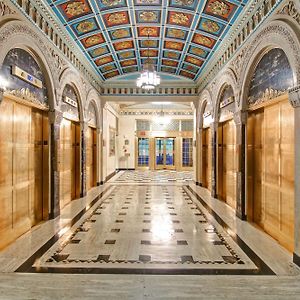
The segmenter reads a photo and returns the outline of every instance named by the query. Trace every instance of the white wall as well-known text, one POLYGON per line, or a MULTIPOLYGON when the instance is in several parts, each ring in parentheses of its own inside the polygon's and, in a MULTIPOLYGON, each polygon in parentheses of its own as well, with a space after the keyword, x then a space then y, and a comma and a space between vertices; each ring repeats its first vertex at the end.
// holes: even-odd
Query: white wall
POLYGON ((116 151, 115 155, 111 156, 109 154, 109 128, 111 127, 117 129, 117 115, 114 111, 110 106, 108 106, 103 109, 103 138, 104 142, 103 153, 103 175, 104 179, 115 171, 118 167, 118 161, 117 159, 118 153, 117 136, 116 139, 116 151))

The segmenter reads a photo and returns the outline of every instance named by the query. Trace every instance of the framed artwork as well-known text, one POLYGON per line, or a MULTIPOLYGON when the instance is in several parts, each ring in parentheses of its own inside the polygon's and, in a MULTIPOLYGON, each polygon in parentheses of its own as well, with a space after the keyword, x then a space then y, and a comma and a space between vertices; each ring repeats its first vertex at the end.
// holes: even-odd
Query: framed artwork
POLYGON ((111 127, 109 127, 109 156, 115 156, 115 154, 116 148, 115 150, 116 144, 116 129, 111 127))

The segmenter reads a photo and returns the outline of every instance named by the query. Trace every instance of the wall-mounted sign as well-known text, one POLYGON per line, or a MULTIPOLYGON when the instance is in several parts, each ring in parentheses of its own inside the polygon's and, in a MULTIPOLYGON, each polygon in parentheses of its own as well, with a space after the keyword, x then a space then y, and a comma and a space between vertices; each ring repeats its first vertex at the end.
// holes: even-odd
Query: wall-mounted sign
POLYGON ((234 102, 234 97, 232 97, 234 96, 230 97, 224 100, 220 103, 220 108, 222 108, 234 102))
POLYGON ((13 65, 15 66, 12 66, 12 75, 13 75, 31 84, 36 87, 41 88, 43 88, 43 84, 42 81, 38 79, 34 76, 23 70, 17 66, 13 65))
POLYGON ((211 112, 205 112, 203 115, 204 119, 205 118, 211 115, 211 112))
POLYGON ((76 103, 78 102, 66 96, 64 98, 64 102, 76 108, 77 108, 78 104, 76 103))

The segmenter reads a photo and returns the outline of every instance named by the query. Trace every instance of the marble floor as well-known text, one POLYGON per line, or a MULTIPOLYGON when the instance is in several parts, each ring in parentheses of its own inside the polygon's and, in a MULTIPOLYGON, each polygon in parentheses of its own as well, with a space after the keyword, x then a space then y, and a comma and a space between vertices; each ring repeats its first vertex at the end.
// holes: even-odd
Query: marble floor
POLYGON ((209 299, 230 298, 240 299, 242 295, 246 299, 260 296, 256 299, 298 299, 300 292, 300 269, 292 263, 292 255, 261 230, 252 224, 237 219, 233 210, 224 203, 211 197, 207 190, 195 185, 191 180, 192 174, 188 172, 175 172, 169 171, 155 172, 127 171, 120 172, 103 186, 92 189, 86 197, 74 201, 63 209, 60 217, 40 224, 22 236, 15 242, 0 252, 0 299, 49 299, 55 297, 66 299, 74 298, 95 299, 113 299, 121 297, 125 299, 194 299, 204 297, 209 299))

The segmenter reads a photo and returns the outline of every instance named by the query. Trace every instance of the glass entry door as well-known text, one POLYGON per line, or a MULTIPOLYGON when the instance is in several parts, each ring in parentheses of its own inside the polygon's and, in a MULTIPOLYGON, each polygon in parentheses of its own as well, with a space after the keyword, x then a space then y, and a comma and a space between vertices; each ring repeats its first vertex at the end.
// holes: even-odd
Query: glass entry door
POLYGON ((156 169, 175 169, 175 138, 155 138, 155 163, 156 169))

